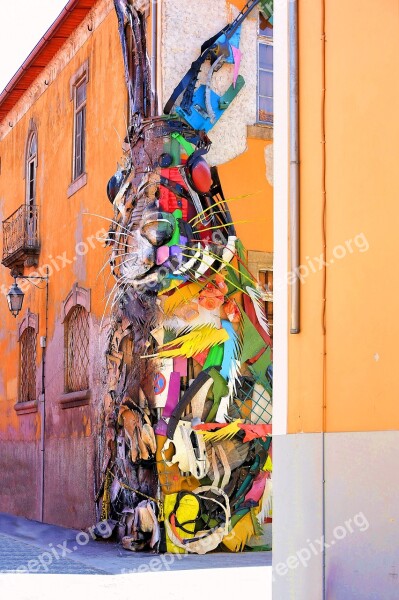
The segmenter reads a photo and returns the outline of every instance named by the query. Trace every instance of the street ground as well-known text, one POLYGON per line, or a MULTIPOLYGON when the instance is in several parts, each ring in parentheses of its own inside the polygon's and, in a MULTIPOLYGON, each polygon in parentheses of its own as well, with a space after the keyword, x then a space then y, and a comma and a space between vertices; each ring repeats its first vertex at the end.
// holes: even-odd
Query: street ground
POLYGON ((55 582, 63 582, 59 592, 63 597, 67 588, 72 594, 75 583, 81 592, 88 584, 91 598, 96 588, 96 598, 101 598, 100 590, 109 590, 115 586, 121 593, 117 600, 122 600, 124 587, 128 596, 133 580, 136 593, 142 586, 143 594, 150 592, 151 598, 156 592, 162 600, 170 599, 187 598, 186 581, 190 589, 190 600, 195 600, 196 597, 204 599, 204 593, 207 589, 214 594, 220 585, 219 598, 241 598, 245 591, 241 586, 264 585, 271 583, 271 552, 258 552, 241 554, 217 553, 202 556, 194 555, 160 555, 129 552, 112 542, 94 540, 85 532, 42 523, 0 512, 0 585, 3 590, 12 581, 13 589, 22 591, 15 596, 32 600, 37 596, 43 598, 43 593, 48 587, 53 595, 55 582))

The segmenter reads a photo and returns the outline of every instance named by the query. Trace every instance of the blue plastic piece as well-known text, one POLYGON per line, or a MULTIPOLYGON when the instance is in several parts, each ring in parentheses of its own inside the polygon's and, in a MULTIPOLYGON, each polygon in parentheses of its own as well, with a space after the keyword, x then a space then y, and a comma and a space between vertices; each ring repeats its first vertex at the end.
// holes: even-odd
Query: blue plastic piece
POLYGON ((222 325, 223 329, 225 329, 229 336, 229 338, 224 344, 224 350, 223 361, 221 367, 220 373, 225 379, 227 382, 229 377, 231 366, 234 360, 234 354, 235 342, 237 335, 232 324, 227 320, 222 320, 222 325))
POLYGON ((231 46, 234 46, 239 49, 241 31, 241 27, 240 25, 228 40, 225 34, 223 34, 216 40, 215 44, 219 44, 223 45, 227 43, 229 44, 229 56, 224 61, 229 64, 234 64, 234 56, 232 51, 231 46))
POLYGON ((206 86, 202 85, 196 90, 193 96, 193 102, 192 109, 190 114, 180 107, 176 107, 176 113, 184 119, 196 130, 203 130, 207 132, 215 125, 231 102, 246 83, 242 76, 238 76, 236 84, 236 87, 231 86, 224 96, 221 97, 212 90, 210 90, 210 100, 213 110, 215 118, 213 124, 207 112, 205 97, 206 86), (227 95, 230 101, 225 105, 224 100, 227 95))

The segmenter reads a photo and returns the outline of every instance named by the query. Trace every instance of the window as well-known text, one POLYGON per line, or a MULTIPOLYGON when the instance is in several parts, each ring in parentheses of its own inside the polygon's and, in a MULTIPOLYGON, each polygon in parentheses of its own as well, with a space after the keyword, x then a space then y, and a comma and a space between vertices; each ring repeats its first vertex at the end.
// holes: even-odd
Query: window
POLYGON ((76 305, 71 311, 66 321, 65 334, 65 349, 66 353, 65 370, 65 387, 67 393, 87 390, 89 387, 89 315, 85 308, 80 305, 76 305))
POLYGON ((91 296, 90 290, 80 286, 75 282, 62 305, 62 321, 64 325, 64 392, 60 396, 60 405, 63 410, 89 404, 91 395, 90 386, 90 338, 91 322, 90 318, 91 296))
POLYGON ((72 182, 68 188, 67 193, 67 197, 71 196, 87 183, 86 164, 86 156, 87 144, 86 135, 87 113, 86 109, 87 91, 87 85, 89 81, 89 62, 87 59, 70 79, 70 99, 73 104, 73 144, 72 167, 72 182))
POLYGON ((28 138, 28 142, 26 160, 26 204, 32 207, 36 204, 36 179, 37 157, 37 136, 35 132, 32 132, 28 138))
POLYGON ((19 402, 28 402, 36 400, 36 330, 32 327, 28 326, 22 333, 20 337, 20 379, 19 402))
POLYGON ((75 180, 85 172, 86 120, 86 77, 75 86, 74 93, 74 154, 73 179, 75 180))
POLYGON ((273 125, 273 25, 259 12, 258 33, 258 114, 257 119, 259 123, 263 123, 273 125))

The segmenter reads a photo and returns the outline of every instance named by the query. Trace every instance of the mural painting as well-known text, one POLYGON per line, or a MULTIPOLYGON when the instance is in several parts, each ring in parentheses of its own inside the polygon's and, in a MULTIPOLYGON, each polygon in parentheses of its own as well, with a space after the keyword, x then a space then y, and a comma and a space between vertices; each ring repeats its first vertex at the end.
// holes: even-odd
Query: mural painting
POLYGON ((269 20, 273 16, 260 0, 250 1, 234 21, 201 45, 198 56, 166 104, 162 115, 157 115, 151 85, 146 43, 146 18, 127 0, 115 0, 131 115, 122 163, 108 185, 107 193, 115 211, 107 240, 111 251, 110 265, 115 281, 112 299, 110 332, 107 353, 107 391, 102 412, 99 451, 97 507, 98 517, 97 533, 101 536, 101 521, 105 520, 125 549, 135 551, 146 550, 204 554, 213 550, 236 551, 261 549, 262 524, 271 516, 271 469, 272 369, 271 343, 264 308, 264 290, 246 265, 246 252, 239 239, 219 180, 217 167, 210 167, 205 158, 211 144, 208 134, 246 84, 240 73, 240 31, 243 20, 258 3, 269 20), (222 68, 231 68, 231 86, 221 96, 212 89, 212 75, 222 68), (206 75, 204 84, 198 84, 200 73, 206 75))

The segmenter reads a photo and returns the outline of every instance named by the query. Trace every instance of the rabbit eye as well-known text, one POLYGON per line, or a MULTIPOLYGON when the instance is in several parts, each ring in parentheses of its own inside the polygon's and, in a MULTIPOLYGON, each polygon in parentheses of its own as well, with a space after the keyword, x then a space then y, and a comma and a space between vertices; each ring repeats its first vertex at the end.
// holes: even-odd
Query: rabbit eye
POLYGON ((107 195, 111 203, 113 203, 115 198, 117 195, 122 185, 124 178, 124 172, 118 171, 109 179, 107 186, 107 195))
POLYGON ((189 167, 190 174, 190 178, 195 190, 199 193, 203 194, 207 194, 209 192, 212 185, 212 177, 210 168, 208 163, 201 157, 195 161, 192 166, 189 167))

